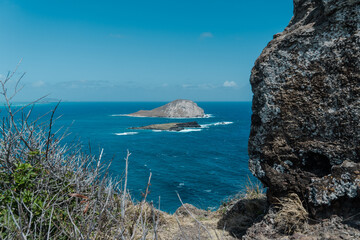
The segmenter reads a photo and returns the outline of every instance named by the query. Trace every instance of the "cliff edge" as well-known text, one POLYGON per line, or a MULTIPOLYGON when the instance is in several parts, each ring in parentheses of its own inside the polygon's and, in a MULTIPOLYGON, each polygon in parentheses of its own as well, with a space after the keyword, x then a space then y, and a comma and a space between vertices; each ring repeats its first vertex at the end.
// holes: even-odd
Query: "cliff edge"
POLYGON ((328 215, 334 213, 350 216, 359 210, 360 204, 360 43, 360 0, 294 0, 294 15, 289 24, 283 32, 275 35, 273 40, 269 43, 255 63, 250 79, 253 93, 252 120, 249 142, 249 167, 253 174, 261 180, 264 185, 268 187, 268 196, 270 201, 295 192, 303 202, 304 206, 313 216, 328 215))

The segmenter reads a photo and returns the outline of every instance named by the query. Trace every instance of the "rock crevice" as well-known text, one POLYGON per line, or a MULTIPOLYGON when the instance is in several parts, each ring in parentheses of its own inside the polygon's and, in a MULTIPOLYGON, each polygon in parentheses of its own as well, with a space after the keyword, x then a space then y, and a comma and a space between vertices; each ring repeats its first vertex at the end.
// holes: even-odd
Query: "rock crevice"
POLYGON ((360 53, 360 0, 294 0, 294 16, 285 30, 281 33, 274 35, 274 39, 269 43, 255 63, 250 79, 254 93, 252 123, 249 141, 250 170, 269 188, 269 195, 278 196, 292 192, 297 193, 314 212, 341 198, 351 199, 360 197, 360 53))

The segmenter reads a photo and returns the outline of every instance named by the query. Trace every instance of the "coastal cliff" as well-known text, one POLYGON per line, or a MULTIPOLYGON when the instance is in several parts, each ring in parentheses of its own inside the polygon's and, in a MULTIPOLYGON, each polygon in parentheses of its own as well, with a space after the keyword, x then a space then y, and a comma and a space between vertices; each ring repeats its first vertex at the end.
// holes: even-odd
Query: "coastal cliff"
POLYGON ((333 0, 294 0, 294 15, 289 24, 283 32, 275 35, 273 40, 269 43, 255 63, 250 79, 253 93, 252 120, 249 142, 249 167, 253 174, 261 180, 268 189, 268 196, 270 201, 291 193, 296 193, 313 216, 328 215, 333 213, 349 216, 358 212, 360 205, 360 16, 360 0, 337 1, 333 0))
POLYGON ((167 104, 159 107, 152 110, 141 110, 137 112, 129 114, 127 115, 129 116, 142 117, 155 117, 176 118, 198 118, 205 117, 205 114, 203 109, 199 107, 196 103, 190 100, 188 100, 178 99, 167 104))

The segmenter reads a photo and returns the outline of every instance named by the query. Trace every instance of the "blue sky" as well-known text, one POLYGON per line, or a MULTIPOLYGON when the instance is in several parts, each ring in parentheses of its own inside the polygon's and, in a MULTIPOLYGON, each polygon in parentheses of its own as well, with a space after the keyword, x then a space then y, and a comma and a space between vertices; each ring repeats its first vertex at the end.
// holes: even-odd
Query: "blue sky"
POLYGON ((28 101, 47 94, 51 97, 68 101, 168 101, 180 98, 191 99, 195 101, 250 101, 252 96, 249 77, 254 62, 273 35, 283 30, 291 19, 293 6, 291 0, 251 0, 162 0, 100 1, 60 0, 52 1, 26 0, 0 1, 0 79, 9 71, 13 69, 22 58, 18 73, 27 72, 22 82, 24 88, 15 100, 28 101))

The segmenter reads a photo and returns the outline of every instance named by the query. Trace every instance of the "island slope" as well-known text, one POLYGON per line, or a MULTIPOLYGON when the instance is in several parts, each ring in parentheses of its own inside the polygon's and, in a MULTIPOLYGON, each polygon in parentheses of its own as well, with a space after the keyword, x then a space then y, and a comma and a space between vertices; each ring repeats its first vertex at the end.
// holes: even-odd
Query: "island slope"
POLYGON ((196 103, 190 100, 188 100, 178 99, 167 104, 159 107, 152 110, 141 110, 137 112, 129 114, 127 115, 129 116, 142 117, 154 117, 175 118, 198 118, 205 117, 205 114, 203 109, 199 107, 196 103))

